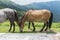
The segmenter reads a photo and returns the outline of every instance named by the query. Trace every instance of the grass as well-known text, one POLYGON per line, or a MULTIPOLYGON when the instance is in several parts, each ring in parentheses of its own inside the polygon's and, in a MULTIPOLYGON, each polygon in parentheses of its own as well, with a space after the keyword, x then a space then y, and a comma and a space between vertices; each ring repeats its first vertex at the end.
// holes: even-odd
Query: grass
MULTIPOLYGON (((9 24, 10 25, 9 21, 7 21, 3 23, 0 23, 0 33, 10 33, 8 32, 9 28, 9 24)), ((52 30, 55 32, 60 32, 60 23, 54 23, 53 21, 52 27, 51 31, 52 30)), ((41 27, 42 29, 43 23, 41 22, 35 22, 34 25, 35 23, 36 31, 40 31, 41 27)), ((28 22, 25 22, 24 29, 24 30, 22 31, 30 33, 31 31, 33 34, 32 30, 29 30, 28 27, 28 22)), ((17 24, 16 23, 16 28, 15 32, 18 33, 19 33, 19 28, 17 24)), ((31 29, 33 29, 32 24, 30 25, 31 29)))

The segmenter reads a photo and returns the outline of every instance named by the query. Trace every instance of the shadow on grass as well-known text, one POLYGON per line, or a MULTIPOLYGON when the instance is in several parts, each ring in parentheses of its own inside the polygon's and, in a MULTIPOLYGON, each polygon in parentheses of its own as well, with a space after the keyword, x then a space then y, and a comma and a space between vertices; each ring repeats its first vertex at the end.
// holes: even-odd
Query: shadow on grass
POLYGON ((52 30, 49 31, 46 31, 46 34, 56 34, 58 33, 52 30))
POLYGON ((58 33, 51 30, 49 31, 42 31, 44 32, 36 31, 29 31, 17 32, 9 32, 12 33, 41 33, 52 34, 56 34, 58 33))
POLYGON ((25 31, 21 32, 9 32, 12 33, 41 33, 37 31, 32 32, 34 31, 25 31))

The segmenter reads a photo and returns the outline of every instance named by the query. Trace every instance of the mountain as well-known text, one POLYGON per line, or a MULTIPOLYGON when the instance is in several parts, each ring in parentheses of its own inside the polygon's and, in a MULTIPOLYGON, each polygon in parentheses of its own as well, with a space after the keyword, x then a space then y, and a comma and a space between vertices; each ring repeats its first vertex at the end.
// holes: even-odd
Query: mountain
POLYGON ((60 1, 56 1, 44 2, 37 2, 39 3, 35 2, 30 4, 24 5, 20 5, 13 2, 9 0, 0 0, 0 8, 10 8, 15 9, 21 11, 19 10, 26 11, 30 9, 38 9, 36 10, 46 9, 50 10, 53 14, 53 21, 58 22, 60 21, 60 17, 59 19, 60 15, 60 1))
POLYGON ((51 11, 51 13, 52 11, 54 16, 52 17, 54 17, 53 20, 59 22, 60 20, 59 16, 60 18, 60 1, 51 1, 49 2, 42 2, 36 3, 36 2, 26 5, 25 6, 29 8, 41 10, 42 9, 47 9, 51 11))
POLYGON ((0 8, 10 8, 18 10, 27 10, 28 8, 24 6, 20 5, 17 4, 9 0, 0 0, 0 8))

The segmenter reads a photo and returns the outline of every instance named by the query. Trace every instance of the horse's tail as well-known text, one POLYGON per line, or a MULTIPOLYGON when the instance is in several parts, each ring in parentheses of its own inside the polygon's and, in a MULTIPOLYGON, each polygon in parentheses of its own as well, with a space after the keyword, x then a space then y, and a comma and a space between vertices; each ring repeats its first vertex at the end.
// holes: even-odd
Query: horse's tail
POLYGON ((18 24, 18 16, 16 10, 14 10, 15 16, 15 20, 18 24))
POLYGON ((49 29, 51 29, 51 27, 53 19, 53 13, 51 11, 51 16, 49 20, 49 29))

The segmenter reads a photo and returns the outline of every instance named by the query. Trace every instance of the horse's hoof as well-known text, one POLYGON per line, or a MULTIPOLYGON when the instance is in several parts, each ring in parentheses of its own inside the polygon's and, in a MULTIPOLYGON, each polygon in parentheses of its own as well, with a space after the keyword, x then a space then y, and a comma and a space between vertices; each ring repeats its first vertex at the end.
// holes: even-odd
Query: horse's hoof
POLYGON ((35 32, 35 30, 32 31, 35 32))
POLYGON ((47 29, 43 30, 46 31, 47 31, 47 29))
POLYGON ((14 33, 14 31, 11 32, 14 33))
POLYGON ((40 30, 41 33, 43 30, 40 30))
POLYGON ((43 31, 38 31, 41 32, 43 31))
POLYGON ((28 29, 30 29, 29 26, 28 29))
POLYGON ((19 31, 22 33, 24 31, 19 31))
POLYGON ((10 31, 11 30, 7 31, 10 32, 10 31))

